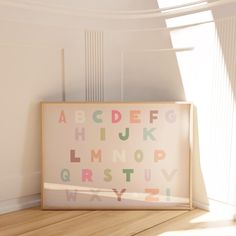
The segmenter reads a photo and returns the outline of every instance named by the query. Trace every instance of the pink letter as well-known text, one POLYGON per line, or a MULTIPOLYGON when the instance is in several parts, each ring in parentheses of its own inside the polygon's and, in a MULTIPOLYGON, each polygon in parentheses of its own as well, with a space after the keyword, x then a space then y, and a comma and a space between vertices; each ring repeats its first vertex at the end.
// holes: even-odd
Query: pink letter
POLYGON ((62 110, 60 114, 59 121, 59 123, 63 123, 61 122, 66 123, 66 118, 65 117, 64 110, 62 110))
POLYGON ((76 128, 75 131, 75 140, 79 140, 80 137, 83 142, 85 139, 85 128, 81 128, 81 130, 78 129, 80 128, 76 128))
POLYGON ((120 112, 117 110, 112 110, 112 123, 117 123, 121 120, 122 116, 120 112))
POLYGON ((85 182, 87 181, 92 182, 92 170, 90 169, 82 169, 82 181, 85 182))
POLYGON ((151 169, 145 169, 145 181, 147 182, 151 180, 151 169))

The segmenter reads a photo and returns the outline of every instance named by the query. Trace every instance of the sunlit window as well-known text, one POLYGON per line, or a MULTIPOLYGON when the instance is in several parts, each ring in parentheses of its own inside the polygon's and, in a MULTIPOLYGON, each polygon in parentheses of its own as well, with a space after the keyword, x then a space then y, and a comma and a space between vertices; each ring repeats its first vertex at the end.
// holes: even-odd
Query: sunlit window
MULTIPOLYGON (((173 48, 194 47, 193 51, 176 52, 176 56, 187 100, 192 101, 196 105, 197 111, 195 118, 195 145, 193 165, 193 175, 194 201, 204 205, 207 199, 211 199, 236 206, 236 149, 233 144, 236 144, 236 127, 235 123, 236 117, 236 107, 235 103, 236 97, 236 74, 235 65, 236 61, 235 57, 236 49, 235 43, 236 29, 236 18, 230 18, 222 20, 218 20, 212 9, 204 9, 200 11, 187 11, 187 9, 195 7, 196 9, 203 4, 208 4, 208 1, 174 0, 157 0, 159 7, 163 12, 170 11, 176 11, 180 9, 186 9, 186 13, 166 17, 165 22, 170 31, 170 35, 173 48)), ((164 235, 178 235, 180 234, 161 234, 164 235)))

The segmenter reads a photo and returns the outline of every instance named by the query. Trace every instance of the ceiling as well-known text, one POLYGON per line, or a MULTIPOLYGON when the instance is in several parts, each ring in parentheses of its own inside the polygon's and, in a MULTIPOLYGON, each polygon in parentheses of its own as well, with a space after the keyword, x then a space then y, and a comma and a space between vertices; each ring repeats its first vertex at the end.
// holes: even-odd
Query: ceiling
POLYGON ((125 10, 123 11, 132 10, 140 10, 155 9, 158 7, 157 2, 157 0, 28 0, 28 2, 36 3, 49 4, 66 7, 73 7, 83 9, 87 9, 108 10, 116 10, 120 11, 125 10))

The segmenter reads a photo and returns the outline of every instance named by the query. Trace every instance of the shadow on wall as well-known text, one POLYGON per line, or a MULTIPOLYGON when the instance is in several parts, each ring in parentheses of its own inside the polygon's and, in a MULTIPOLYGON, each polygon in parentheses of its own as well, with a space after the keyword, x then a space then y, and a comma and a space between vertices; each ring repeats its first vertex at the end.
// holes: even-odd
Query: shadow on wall
POLYGON ((197 109, 195 105, 193 111, 193 131, 194 129, 193 136, 193 156, 192 163, 193 169, 192 167, 193 185, 193 205, 197 207, 204 208, 204 209, 209 207, 209 202, 207 194, 206 187, 203 176, 201 168, 200 151, 199 142, 198 121, 197 109))
POLYGON ((185 94, 177 61, 176 54, 174 50, 152 50, 154 51, 138 52, 131 52, 124 54, 124 88, 124 100, 127 101, 185 101, 185 94))
MULTIPOLYGON (((44 95, 42 99, 36 99, 29 104, 28 107, 27 121, 25 125, 24 146, 22 156, 21 169, 21 173, 25 173, 27 169, 32 171, 28 174, 23 175, 20 192, 20 196, 26 196, 29 198, 28 205, 32 200, 32 207, 39 202, 38 195, 41 191, 40 187, 41 183, 41 159, 42 155, 41 144, 41 107, 40 102, 43 101, 60 101, 63 99, 54 99, 60 97, 60 92, 50 95, 44 95)), ((20 197, 18 201, 20 205, 22 200, 20 197)))
MULTIPOLYGON (((157 36, 153 35, 149 37, 157 37, 156 44, 151 46, 153 39, 149 39, 150 42, 142 42, 147 49, 133 48, 140 35, 133 39, 136 41, 130 42, 130 49, 123 51, 123 62, 121 74, 123 93, 122 99, 125 101, 184 101, 186 98, 175 51, 172 44, 170 35, 164 18, 159 18, 157 27, 161 29, 154 32, 157 36)), ((144 30, 142 34, 147 33, 144 30)))
POLYGON ((25 173, 27 169, 32 171, 29 174, 24 176, 23 182, 21 185, 21 192, 20 196, 24 196, 36 194, 40 192, 40 171, 39 167, 41 166, 40 159, 41 154, 40 145, 40 107, 39 102, 32 102, 28 106, 28 111, 24 136, 24 147, 22 155, 21 169, 21 173, 25 173))

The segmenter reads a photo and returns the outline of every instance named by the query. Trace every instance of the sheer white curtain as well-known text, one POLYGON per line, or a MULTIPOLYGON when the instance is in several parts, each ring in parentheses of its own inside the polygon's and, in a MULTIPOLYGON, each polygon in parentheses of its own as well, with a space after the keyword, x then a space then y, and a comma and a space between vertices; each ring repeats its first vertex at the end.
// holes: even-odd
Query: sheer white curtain
POLYGON ((223 0, 219 1, 173 0, 169 1, 163 0, 157 0, 159 6, 163 13, 169 13, 166 17, 166 24, 170 31, 171 40, 174 48, 187 47, 194 47, 193 51, 182 53, 177 53, 177 60, 183 83, 187 100, 193 101, 196 107, 195 126, 195 154, 193 162, 193 188, 195 205, 206 207, 207 201, 211 202, 210 207, 216 203, 221 203, 225 208, 236 209, 236 70, 235 66, 236 62, 236 3, 223 0))

